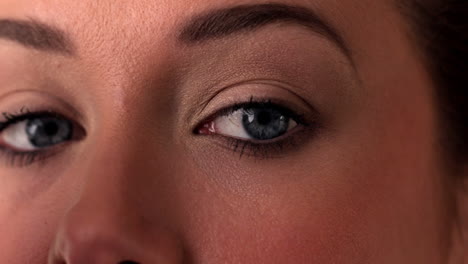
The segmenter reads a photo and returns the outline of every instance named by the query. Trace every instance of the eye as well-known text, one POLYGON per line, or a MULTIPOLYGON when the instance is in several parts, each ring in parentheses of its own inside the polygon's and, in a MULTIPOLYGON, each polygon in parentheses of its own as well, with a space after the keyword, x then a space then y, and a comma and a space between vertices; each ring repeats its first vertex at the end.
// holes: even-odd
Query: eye
POLYGON ((216 117, 210 122, 203 125, 200 134, 218 134, 244 140, 259 141, 266 141, 275 139, 285 135, 288 131, 292 130, 298 126, 297 122, 294 118, 295 115, 288 110, 270 103, 251 103, 241 106, 237 106, 226 113, 216 117))
POLYGON ((36 116, 30 116, 16 117, 1 125, 0 138, 0 143, 3 147, 22 152, 29 152, 49 147, 66 142, 73 138, 73 126, 72 122, 64 118, 52 116, 36 116))

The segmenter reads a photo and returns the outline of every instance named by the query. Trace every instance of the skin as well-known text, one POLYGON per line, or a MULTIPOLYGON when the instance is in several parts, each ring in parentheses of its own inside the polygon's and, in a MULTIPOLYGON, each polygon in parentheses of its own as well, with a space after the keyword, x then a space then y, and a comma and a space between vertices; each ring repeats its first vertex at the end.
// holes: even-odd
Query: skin
POLYGON ((142 263, 462 263, 458 242, 453 242, 455 191, 448 179, 452 177, 445 166, 438 141, 438 113, 433 93, 435 89, 410 32, 408 22, 390 0, 277 0, 278 3, 303 6, 314 10, 337 29, 351 51, 349 59, 333 42, 298 25, 270 25, 256 31, 191 45, 178 44, 177 35, 180 27, 194 16, 210 10, 245 4, 266 3, 261 0, 236 1, 220 0, 122 1, 0 0, 0 18, 26 19, 31 17, 60 28, 69 35, 76 49, 77 56, 68 56, 30 49, 8 40, 0 40, 0 112, 18 111, 22 107, 51 109, 69 117, 83 128, 83 137, 57 147, 52 156, 24 167, 12 166, 0 155, 0 262, 13 264, 114 263, 129 260, 142 263), (302 111, 306 118, 318 120, 320 129, 296 132, 296 144, 285 146, 283 151, 270 149, 260 157, 247 149, 243 156, 231 149, 226 141, 215 135, 196 135, 192 132, 219 107, 229 107, 235 97, 247 101, 252 97, 273 96, 302 111), (208 95, 214 95, 205 108, 201 106, 208 95), (231 89, 225 87, 245 81, 231 89), (268 80, 259 84, 254 79, 268 80))

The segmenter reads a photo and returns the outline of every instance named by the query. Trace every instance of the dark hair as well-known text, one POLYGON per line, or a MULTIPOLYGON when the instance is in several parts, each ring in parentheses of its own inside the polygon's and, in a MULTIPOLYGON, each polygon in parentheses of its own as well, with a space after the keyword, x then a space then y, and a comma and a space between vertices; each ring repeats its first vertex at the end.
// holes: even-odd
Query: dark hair
POLYGON ((435 94, 438 100, 441 117, 443 144, 450 152, 452 161, 463 164, 468 161, 468 0, 402 0, 400 2, 415 27, 411 32, 418 32, 418 46, 422 47, 423 55, 429 66, 429 71, 436 85, 435 94))

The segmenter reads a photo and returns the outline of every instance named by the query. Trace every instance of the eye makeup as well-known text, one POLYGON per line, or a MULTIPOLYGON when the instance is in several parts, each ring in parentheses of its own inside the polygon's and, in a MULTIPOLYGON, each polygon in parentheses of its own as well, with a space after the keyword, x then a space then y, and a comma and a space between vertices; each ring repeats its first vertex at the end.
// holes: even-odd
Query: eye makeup
POLYGON ((26 167, 46 160, 62 152, 72 142, 81 140, 86 134, 85 129, 81 126, 82 120, 80 115, 70 106, 62 100, 52 95, 37 91, 27 90, 21 90, 16 92, 8 93, 0 97, 0 164, 11 167, 26 167), (71 129, 69 134, 68 127, 71 129))
POLYGON ((23 107, 19 112, 10 113, 6 112, 2 113, 6 121, 0 122, 0 158, 6 161, 6 164, 10 166, 24 167, 39 161, 42 161, 56 154, 63 145, 70 141, 77 140, 83 135, 82 130, 72 121, 58 113, 51 111, 39 111, 33 112, 23 107), (48 145, 43 144, 38 146, 36 142, 31 142, 31 133, 42 133, 43 137, 48 135, 47 133, 53 134, 59 132, 58 128, 53 124, 53 120, 70 122, 71 134, 62 140, 57 139, 48 145), (25 122, 31 123, 31 120, 43 120, 45 119, 49 120, 49 125, 41 128, 37 126, 28 128, 33 131, 27 131, 27 125, 19 127, 23 129, 17 129, 10 132, 9 140, 6 140, 5 134, 9 129, 13 128, 19 124, 25 122), (17 140, 23 144, 29 140, 30 149, 18 149, 14 146, 17 140), (37 147, 32 146, 37 145, 37 147))
MULTIPOLYGON (((298 147, 305 136, 310 136, 316 131, 318 123, 305 121, 306 120, 302 115, 295 113, 291 110, 273 102, 267 99, 257 99, 251 98, 250 102, 239 103, 220 110, 204 122, 194 130, 194 135, 209 136, 218 145, 236 153, 241 157, 244 156, 266 159, 271 158, 277 158, 291 150, 298 147), (276 137, 263 140, 257 139, 247 139, 224 134, 218 130, 212 120, 221 117, 225 117, 240 109, 250 109, 254 107, 258 109, 273 109, 282 113, 287 118, 297 123, 297 125, 284 133, 280 134, 276 137)), ((266 128, 270 124, 265 124, 266 128)), ((245 127, 240 129, 245 129, 245 127)))
MULTIPOLYGON (((232 87, 224 90, 215 96, 206 106, 203 112, 208 114, 202 114, 202 121, 197 123, 194 127, 193 133, 197 136, 204 136, 214 141, 217 145, 236 153, 241 157, 244 156, 264 159, 273 158, 278 158, 292 151, 300 148, 300 146, 315 135, 320 127, 319 113, 310 105, 298 96, 284 88, 267 82, 256 81, 252 83, 246 83, 236 87, 232 87), (223 129, 216 127, 216 120, 223 117, 227 117, 240 110, 244 112, 244 118, 263 118, 258 113, 276 113, 277 119, 279 114, 284 119, 298 124, 284 133, 279 133, 279 137, 273 137, 269 136, 266 140, 261 140, 253 138, 244 138, 227 133, 223 133, 223 129), (257 113, 256 117, 248 114, 252 109, 256 109, 257 113)), ((270 122, 272 117, 271 114, 264 117, 267 121, 260 125, 260 133, 268 133, 266 131, 274 131, 273 123, 270 122)), ((230 120, 223 123, 229 125, 234 125, 236 131, 246 131, 245 123, 239 122, 239 120, 230 120)))

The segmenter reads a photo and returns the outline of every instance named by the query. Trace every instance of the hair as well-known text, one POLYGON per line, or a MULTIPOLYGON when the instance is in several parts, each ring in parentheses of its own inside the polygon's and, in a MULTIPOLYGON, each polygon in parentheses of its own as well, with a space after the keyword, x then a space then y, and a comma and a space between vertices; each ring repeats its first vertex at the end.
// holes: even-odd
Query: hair
POLYGON ((468 37, 468 0, 401 0, 400 4, 405 12, 410 18, 417 34, 418 46, 422 48, 424 58, 427 62, 428 68, 436 86, 435 94, 438 101, 441 115, 442 134, 443 146, 449 151, 450 161, 456 164, 465 164, 468 160, 468 37))

